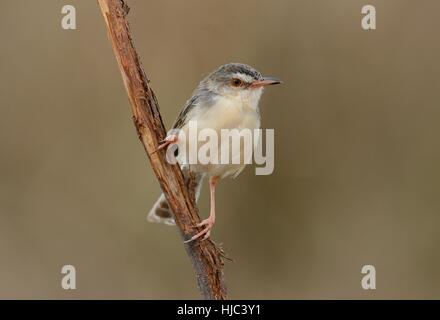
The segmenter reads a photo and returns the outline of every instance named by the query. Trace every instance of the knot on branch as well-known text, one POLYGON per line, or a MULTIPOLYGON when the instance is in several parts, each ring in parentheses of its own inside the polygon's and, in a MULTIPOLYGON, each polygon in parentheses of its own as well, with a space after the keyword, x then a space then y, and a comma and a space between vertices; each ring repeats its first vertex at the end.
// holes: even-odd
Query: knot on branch
POLYGON ((130 10, 130 7, 126 4, 124 0, 120 0, 121 2, 121 6, 123 10, 124 16, 124 17, 127 16, 130 10))

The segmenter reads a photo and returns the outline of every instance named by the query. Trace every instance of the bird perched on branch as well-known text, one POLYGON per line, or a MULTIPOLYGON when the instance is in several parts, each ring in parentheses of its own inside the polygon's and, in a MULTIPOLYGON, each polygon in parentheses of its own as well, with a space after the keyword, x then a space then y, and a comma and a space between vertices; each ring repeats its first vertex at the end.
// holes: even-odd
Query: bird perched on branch
MULTIPOLYGON (((173 130, 179 129, 188 136, 189 125, 190 121, 196 121, 198 130, 211 129, 219 133, 223 129, 248 129, 252 130, 260 128, 259 101, 265 86, 282 83, 279 79, 272 77, 264 77, 256 70, 250 66, 238 63, 230 63, 220 67, 202 80, 179 114, 173 126, 173 130)), ((192 241, 202 237, 205 239, 209 237, 216 218, 215 201, 215 193, 217 182, 221 179, 228 176, 237 176, 245 166, 245 162, 235 163, 228 163, 188 164, 187 159, 178 158, 177 159, 182 168, 184 176, 188 177, 190 171, 195 174, 195 190, 196 200, 198 199, 202 183, 205 176, 209 177, 211 203, 210 216, 201 222, 195 226, 204 228, 187 241, 192 241)), ((163 193, 148 214, 148 220, 152 222, 160 222, 170 225, 175 225, 174 216, 163 193)), ((173 145, 179 149, 188 145, 188 139, 184 140, 185 145, 179 145, 179 135, 170 132, 166 138, 162 141, 157 150, 168 148, 173 145)), ((221 153, 221 141, 218 145, 218 153, 221 153)), ((229 139, 226 143, 230 144, 229 139)))

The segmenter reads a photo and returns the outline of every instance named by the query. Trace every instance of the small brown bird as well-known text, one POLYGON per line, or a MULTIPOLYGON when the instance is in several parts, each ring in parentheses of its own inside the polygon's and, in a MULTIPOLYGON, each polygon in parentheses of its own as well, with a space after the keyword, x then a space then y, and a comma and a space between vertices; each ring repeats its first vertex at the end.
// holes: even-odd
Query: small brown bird
MULTIPOLYGON (((183 108, 174 124, 172 129, 180 129, 188 138, 189 125, 190 121, 196 121, 198 130, 212 129, 219 133, 223 129, 248 129, 252 130, 260 128, 260 122, 259 101, 265 86, 282 83, 279 79, 272 77, 264 77, 256 70, 248 65, 237 63, 230 63, 220 67, 202 80, 183 108)), ((188 165, 188 161, 178 155, 177 159, 185 176, 188 177, 189 170, 195 173, 196 181, 196 202, 199 197, 202 182, 205 176, 209 177, 211 204, 210 214, 208 218, 199 223, 198 227, 205 226, 203 230, 191 237, 187 242, 203 237, 204 240, 209 237, 216 218, 215 201, 215 194, 217 182, 221 179, 228 176, 236 177, 245 167, 245 163, 224 163, 192 164, 188 165)), ((174 217, 163 193, 148 214, 148 220, 152 222, 161 222, 171 226, 175 224, 174 217)), ((185 146, 179 145, 178 135, 170 133, 161 144, 158 149, 176 145, 180 148, 187 147, 188 139, 184 142, 185 146)), ((221 153, 221 142, 218 146, 218 153, 221 153)))

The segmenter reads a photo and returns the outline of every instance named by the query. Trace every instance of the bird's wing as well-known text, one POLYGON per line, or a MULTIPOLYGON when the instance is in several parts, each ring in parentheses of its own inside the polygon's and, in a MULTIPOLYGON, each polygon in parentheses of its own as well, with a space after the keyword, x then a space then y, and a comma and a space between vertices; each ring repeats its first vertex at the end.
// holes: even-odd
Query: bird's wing
POLYGON ((187 116, 192 109, 194 108, 198 101, 198 96, 195 94, 192 98, 187 101, 185 105, 182 109, 174 123, 174 124, 171 129, 179 129, 183 127, 186 124, 187 120, 187 116))

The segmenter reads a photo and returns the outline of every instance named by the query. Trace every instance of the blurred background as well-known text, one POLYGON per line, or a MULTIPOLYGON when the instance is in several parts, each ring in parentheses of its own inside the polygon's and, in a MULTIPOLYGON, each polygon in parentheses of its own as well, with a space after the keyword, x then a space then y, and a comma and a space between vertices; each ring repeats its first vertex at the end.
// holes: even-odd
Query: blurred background
MULTIPOLYGON (((164 120, 168 128, 202 77, 226 62, 243 62, 256 67, 261 73, 281 77, 285 84, 268 89, 262 99, 262 126, 275 129, 275 172, 270 176, 255 176, 252 165, 236 179, 223 180, 218 189, 218 219, 212 236, 235 261, 226 263, 225 273, 231 299, 440 298, 440 233, 440 150, 439 145, 440 55, 438 1, 382 0, 370 1, 338 0, 149 1, 131 0, 129 18, 135 44, 159 101, 164 120), (377 267, 377 290, 364 291, 361 287, 361 268, 368 263, 377 267), (366 4, 376 5, 377 31, 364 31, 361 27, 361 7, 366 4)), ((175 227, 147 223, 146 214, 161 192, 132 124, 128 100, 97 2, 82 0, 0 1, 0 71, 0 298, 83 298, 162 299, 199 298, 191 265, 175 227), (61 288, 61 268, 68 263, 77 267, 77 290, 66 291, 61 288), (67 3, 77 7, 77 30, 61 29, 61 7, 67 3)), ((206 184, 200 202, 201 216, 208 216, 209 198, 206 184)))

